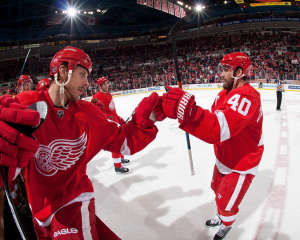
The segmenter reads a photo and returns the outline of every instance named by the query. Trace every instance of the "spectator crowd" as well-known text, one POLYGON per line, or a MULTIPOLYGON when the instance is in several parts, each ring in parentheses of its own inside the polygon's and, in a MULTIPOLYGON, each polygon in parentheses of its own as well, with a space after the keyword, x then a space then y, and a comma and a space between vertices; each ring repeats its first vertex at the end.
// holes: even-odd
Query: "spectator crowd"
MULTIPOLYGON (((299 33, 285 32, 277 32, 266 31, 264 32, 253 32, 229 34, 215 37, 210 36, 192 39, 177 41, 177 53, 180 73, 182 78, 183 84, 196 83, 207 83, 220 82, 217 73, 218 64, 223 55, 229 52, 236 51, 246 52, 251 58, 253 62, 253 73, 251 79, 253 81, 274 82, 278 80, 300 80, 300 42, 299 33)), ((175 72, 175 68, 172 56, 172 47, 170 42, 163 42, 154 44, 141 46, 130 46, 111 49, 86 49, 93 61, 93 72, 90 77, 91 83, 87 95, 91 95, 96 89, 96 79, 100 76, 107 76, 110 80, 112 84, 112 90, 122 90, 169 84, 176 84, 175 72)), ((31 57, 28 61, 25 73, 31 75, 36 84, 38 80, 36 76, 47 75, 50 59, 40 59, 36 57, 31 57)), ((12 60, 3 62, 0 68, 0 75, 1 83, 8 81, 5 79, 17 79, 18 75, 23 63, 21 60, 12 60)), ((12 83, 2 89, 2 93, 10 88, 12 93, 16 85, 12 83)))

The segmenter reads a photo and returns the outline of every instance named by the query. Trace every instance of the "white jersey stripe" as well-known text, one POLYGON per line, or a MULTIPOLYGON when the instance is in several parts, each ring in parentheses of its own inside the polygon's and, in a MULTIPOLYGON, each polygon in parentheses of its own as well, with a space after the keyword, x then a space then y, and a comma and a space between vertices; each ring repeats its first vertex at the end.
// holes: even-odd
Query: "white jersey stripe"
POLYGON ((221 111, 216 111, 215 113, 217 117, 220 127, 220 142, 222 142, 229 139, 230 137, 230 132, 228 124, 225 116, 223 112, 221 111))
POLYGON ((231 222, 236 220, 237 216, 238 215, 229 216, 225 216, 219 215, 219 217, 220 217, 222 221, 227 222, 231 222))
POLYGON ((225 209, 226 211, 230 211, 234 205, 239 195, 243 185, 245 179, 245 175, 240 175, 234 191, 225 209))
POLYGON ((259 140, 258 146, 260 146, 264 145, 263 138, 263 133, 261 136, 260 142, 259 140))
POLYGON ((113 158, 114 163, 121 163, 121 158, 113 158))
POLYGON ((235 172, 241 174, 249 174, 256 175, 256 174, 258 170, 258 166, 256 166, 250 169, 243 171, 241 171, 229 168, 223 164, 217 159, 216 160, 216 165, 220 173, 221 172, 223 174, 229 174, 233 172, 235 172))
POLYGON ((56 213, 57 212, 61 209, 73 203, 77 202, 81 202, 89 200, 95 197, 93 192, 84 192, 69 202, 58 209, 45 220, 44 221, 40 221, 38 218, 34 217, 39 226, 44 227, 48 227, 50 225, 53 218, 56 213))
POLYGON ((81 211, 82 221, 82 225, 83 239, 86 240, 91 240, 92 238, 91 231, 90 220, 90 216, 89 212, 88 207, 90 203, 90 201, 83 201, 82 204, 81 211))

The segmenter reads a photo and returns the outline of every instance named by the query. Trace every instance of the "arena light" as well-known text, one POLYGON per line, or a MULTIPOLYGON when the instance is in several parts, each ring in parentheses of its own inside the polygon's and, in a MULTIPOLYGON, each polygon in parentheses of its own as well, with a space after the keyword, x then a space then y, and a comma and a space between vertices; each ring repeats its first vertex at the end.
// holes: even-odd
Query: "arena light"
POLYGON ((76 16, 78 11, 73 7, 69 7, 66 11, 67 15, 72 18, 76 16))
POLYGON ((196 12, 202 12, 205 8, 206 7, 200 4, 197 4, 195 7, 196 12))

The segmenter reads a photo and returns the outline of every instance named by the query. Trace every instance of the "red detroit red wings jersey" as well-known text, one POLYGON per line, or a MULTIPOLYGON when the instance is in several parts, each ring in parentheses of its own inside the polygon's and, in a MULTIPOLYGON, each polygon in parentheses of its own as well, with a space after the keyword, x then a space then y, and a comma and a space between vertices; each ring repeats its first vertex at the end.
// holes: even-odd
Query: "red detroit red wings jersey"
POLYGON ((223 90, 217 95, 210 111, 197 106, 196 112, 190 121, 179 126, 186 131, 203 140, 209 143, 214 144, 214 148, 216 157, 216 164, 220 172, 225 174, 233 171, 243 173, 248 173, 255 174, 264 150, 262 136, 262 131, 263 115, 261 105, 260 94, 252 87, 247 83, 242 86, 232 90, 228 94, 227 90, 223 90))
POLYGON ((157 133, 157 128, 140 129, 132 119, 127 123, 122 125, 110 120, 93 104, 85 101, 79 100, 75 102, 70 102, 67 109, 55 107, 50 99, 47 91, 43 92, 25 92, 16 96, 23 103, 29 105, 39 100, 45 100, 48 106, 48 114, 44 122, 34 135, 38 140, 40 145, 34 159, 25 170, 25 175, 28 198, 32 211, 33 215, 38 221, 41 226, 47 226, 53 214, 61 207, 76 201, 85 200, 92 198, 93 187, 86 173, 87 163, 102 149, 113 152, 125 154, 125 155, 132 154, 142 149, 154 139, 157 133))

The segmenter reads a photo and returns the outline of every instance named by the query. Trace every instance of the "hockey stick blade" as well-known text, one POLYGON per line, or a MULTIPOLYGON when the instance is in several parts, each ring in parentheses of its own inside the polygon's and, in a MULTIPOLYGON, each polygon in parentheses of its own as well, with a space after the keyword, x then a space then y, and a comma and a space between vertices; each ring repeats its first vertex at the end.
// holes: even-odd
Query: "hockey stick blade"
MULTIPOLYGON (((5 193, 9 206, 11 212, 16 225, 21 236, 23 240, 29 240, 24 229, 22 225, 12 198, 10 194, 9 186, 8 181, 8 167, 0 167, 0 170, 2 177, 4 185, 4 189, 5 193)), ((47 115, 48 111, 48 107, 45 101, 40 101, 31 105, 29 108, 38 112, 39 112, 40 116, 40 124, 36 127, 31 127, 18 124, 10 123, 8 123, 9 125, 28 136, 31 136, 35 130, 37 130, 41 125, 45 119, 47 115)))

